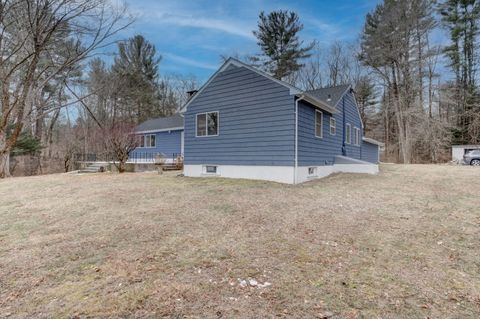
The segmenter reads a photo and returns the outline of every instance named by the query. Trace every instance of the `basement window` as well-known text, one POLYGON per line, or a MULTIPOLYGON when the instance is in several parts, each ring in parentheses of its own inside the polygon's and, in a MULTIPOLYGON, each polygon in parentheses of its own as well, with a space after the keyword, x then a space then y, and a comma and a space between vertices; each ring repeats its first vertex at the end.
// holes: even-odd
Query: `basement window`
POLYGON ((217 174, 217 166, 211 165, 206 165, 205 168, 205 173, 208 174, 217 174))
POLYGON ((317 174, 317 167, 309 167, 308 170, 308 175, 311 176, 316 176, 317 174))

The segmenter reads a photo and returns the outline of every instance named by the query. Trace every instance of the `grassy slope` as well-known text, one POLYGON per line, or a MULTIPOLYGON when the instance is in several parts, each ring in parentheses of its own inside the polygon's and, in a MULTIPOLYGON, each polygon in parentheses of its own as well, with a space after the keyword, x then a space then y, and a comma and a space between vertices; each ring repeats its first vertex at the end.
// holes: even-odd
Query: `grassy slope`
POLYGON ((281 317, 308 318, 331 312, 338 318, 479 318, 480 314, 480 193, 479 187, 466 187, 479 180, 480 170, 469 167, 387 165, 378 176, 338 175, 295 187, 265 182, 216 179, 194 179, 152 174, 96 175, 58 175, 0 180, 0 317, 120 317, 229 318, 233 317, 258 318, 281 317), (271 284, 270 288, 242 287, 238 281, 251 278, 271 284))

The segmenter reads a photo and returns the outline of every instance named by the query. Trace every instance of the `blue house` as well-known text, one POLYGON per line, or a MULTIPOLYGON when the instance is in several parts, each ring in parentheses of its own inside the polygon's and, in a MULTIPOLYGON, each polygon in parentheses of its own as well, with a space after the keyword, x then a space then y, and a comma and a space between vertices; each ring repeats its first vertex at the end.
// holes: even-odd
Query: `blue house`
POLYGON ((129 161, 137 163, 153 163, 156 157, 160 155, 165 158, 167 162, 171 162, 179 156, 183 156, 184 117, 180 114, 169 117, 152 119, 144 122, 137 126, 134 133, 140 136, 140 146, 135 149, 129 156, 129 161))
MULTIPOLYGON (((378 173, 379 142, 363 137, 363 126, 353 90, 347 85, 309 91, 304 91, 237 60, 230 58, 220 68, 184 106, 184 172, 186 176, 215 176, 267 180, 293 184, 299 183, 312 179, 323 177, 335 172, 378 173)), ((156 141, 161 138, 157 134, 156 141)))

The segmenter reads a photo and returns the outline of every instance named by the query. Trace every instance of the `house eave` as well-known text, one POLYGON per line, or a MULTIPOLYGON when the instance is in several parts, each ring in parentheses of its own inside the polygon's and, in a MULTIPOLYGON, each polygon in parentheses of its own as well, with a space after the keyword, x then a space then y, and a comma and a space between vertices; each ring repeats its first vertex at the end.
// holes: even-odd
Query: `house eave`
POLYGON ((285 87, 289 89, 290 94, 293 95, 301 93, 302 91, 292 85, 281 80, 275 78, 271 75, 267 73, 249 65, 238 60, 230 57, 223 64, 191 98, 187 101, 185 105, 181 108, 179 113, 185 113, 188 107, 203 91, 214 78, 219 74, 227 69, 231 65, 239 67, 243 67, 249 70, 269 79, 276 83, 285 87))
POLYGON ((170 128, 158 129, 151 130, 135 131, 134 134, 145 134, 152 133, 163 132, 179 130, 183 130, 185 128, 183 127, 174 127, 170 128))
POLYGON ((385 146, 384 145, 384 143, 380 142, 370 138, 364 137, 363 136, 362 140, 368 143, 380 146, 381 147, 385 146))
POLYGON ((302 93, 304 94, 296 95, 300 98, 301 98, 306 101, 318 108, 332 114, 334 114, 338 113, 337 109, 333 107, 332 107, 320 100, 308 94, 302 93))

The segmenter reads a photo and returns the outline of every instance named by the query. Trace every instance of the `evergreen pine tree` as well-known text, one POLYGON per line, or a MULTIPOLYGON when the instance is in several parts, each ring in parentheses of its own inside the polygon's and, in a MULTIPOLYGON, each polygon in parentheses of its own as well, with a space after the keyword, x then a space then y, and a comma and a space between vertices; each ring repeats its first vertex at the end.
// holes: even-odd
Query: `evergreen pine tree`
POLYGON ((281 10, 270 12, 267 16, 264 12, 260 12, 258 24, 258 31, 252 31, 258 40, 257 44, 259 45, 262 51, 262 56, 268 59, 262 63, 267 71, 273 74, 275 78, 282 79, 303 67, 300 61, 310 56, 310 51, 314 45, 313 43, 304 47, 302 42, 299 38, 298 33, 303 29, 303 25, 299 22, 299 17, 295 12, 281 10))
POLYGON ((130 116, 138 122, 154 117, 162 116, 159 111, 158 80, 159 75, 158 70, 161 56, 157 56, 155 46, 148 41, 141 35, 137 35, 124 42, 119 44, 119 54, 115 59, 112 69, 118 83, 117 97, 124 112, 130 111, 130 116))

